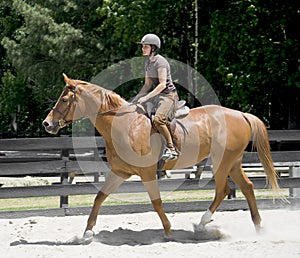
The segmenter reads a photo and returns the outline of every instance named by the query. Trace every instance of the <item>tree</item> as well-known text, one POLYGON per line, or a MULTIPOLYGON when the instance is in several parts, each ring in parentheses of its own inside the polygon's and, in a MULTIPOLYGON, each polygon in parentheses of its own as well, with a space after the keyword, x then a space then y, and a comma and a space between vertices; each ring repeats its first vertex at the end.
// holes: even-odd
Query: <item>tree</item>
MULTIPOLYGON (((7 57, 4 47, 0 45, 0 88, 0 129, 5 128, 8 130, 13 126, 15 115, 18 110, 18 99, 22 100, 24 97, 23 87, 20 85, 22 80, 19 77, 18 79, 11 73, 14 69, 10 63, 7 57)), ((1 0, 0 3, 0 41, 5 37, 10 37, 13 31, 15 31, 19 27, 21 23, 21 19, 11 14, 11 2, 1 0)))
MULTIPOLYGON (((27 109, 26 113, 29 114, 37 128, 41 128, 41 121, 44 115, 44 110, 53 105, 53 99, 55 99, 62 88, 63 82, 61 75, 62 72, 71 73, 75 78, 90 79, 90 70, 95 70, 98 63, 97 56, 100 58, 100 54, 101 44, 90 36, 83 32, 81 28, 76 28, 67 22, 72 22, 72 17, 82 15, 83 6, 78 6, 70 1, 64 1, 64 8, 58 8, 59 3, 53 2, 49 2, 49 9, 38 4, 44 4, 44 1, 29 1, 36 3, 32 5, 22 0, 15 0, 7 5, 3 2, 1 6, 10 10, 4 16, 3 20, 6 27, 8 23, 13 17, 17 17, 19 27, 12 29, 7 28, 11 34, 7 33, 2 38, 1 42, 11 63, 11 67, 7 73, 2 75, 2 86, 1 99, 2 107, 7 107, 14 105, 27 109), (35 110, 28 110, 31 102, 35 103, 35 110), (74 16, 67 15, 63 15, 62 12, 66 13, 72 9, 74 16), (69 17, 67 20, 60 17, 69 17), (25 96, 20 93, 26 93, 25 96)), ((87 4, 87 1, 76 1, 82 5, 87 4)), ((85 20, 80 20, 81 24, 84 24, 85 20)), ((5 110, 12 112, 10 108, 5 110)), ((29 119, 28 115, 23 119, 29 119)), ((75 18, 74 23, 78 22, 75 18)))
MULTIPOLYGON (((201 57, 199 66, 218 93, 222 104, 226 106, 253 113, 259 116, 273 128, 282 128, 287 122, 285 119, 286 114, 279 117, 275 105, 269 105, 274 102, 274 96, 278 96, 278 92, 286 91, 290 87, 299 87, 295 81, 299 81, 299 71, 295 71, 295 61, 297 50, 299 50, 299 44, 298 40, 293 40, 287 33, 291 28, 289 23, 287 23, 287 17, 294 17, 298 9, 288 3, 281 1, 277 3, 275 8, 270 8, 273 4, 268 1, 251 0, 247 1, 229 1, 224 7, 212 12, 209 24, 210 30, 204 30, 209 34, 203 35, 202 43, 205 49, 201 57)), ((289 104, 284 101, 282 103, 289 104)))
MULTIPOLYGON (((227 0, 196 0, 192 1, 154 0, 104 0, 66 0, 56 1, 34 0, 16 0, 10 1, 0 0, 0 50, 1 54, 0 75, 0 112, 1 128, 8 127, 9 115, 18 112, 19 123, 23 130, 29 129, 42 130, 41 121, 47 108, 51 107, 62 88, 63 81, 60 73, 65 72, 71 77, 89 81, 101 71, 117 62, 141 55, 137 43, 145 33, 155 33, 162 38, 162 46, 161 53, 165 56, 193 66, 202 74, 217 93, 221 103, 225 106, 253 113, 259 116, 273 128, 300 128, 299 101, 299 65, 298 60, 300 31, 295 26, 300 8, 297 0, 287 2, 280 0, 275 3, 270 0, 249 0, 245 1, 227 0)), ((143 78, 121 86, 117 90, 124 98, 129 98, 136 94, 143 82, 143 78)), ((191 97, 187 97, 187 93, 179 87, 180 97, 188 100, 191 106, 196 105, 191 97)), ((190 86, 192 92, 194 85, 190 85, 188 76, 185 84, 190 86)), ((174 67, 173 73, 179 72, 174 67)))

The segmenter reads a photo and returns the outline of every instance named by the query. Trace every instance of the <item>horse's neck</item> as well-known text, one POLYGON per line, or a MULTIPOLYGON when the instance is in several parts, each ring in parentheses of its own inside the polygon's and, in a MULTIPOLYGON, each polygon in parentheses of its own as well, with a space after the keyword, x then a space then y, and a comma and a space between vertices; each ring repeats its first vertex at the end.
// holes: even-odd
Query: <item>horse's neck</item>
POLYGON ((108 91, 101 87, 93 85, 85 86, 84 94, 84 98, 86 109, 86 114, 99 133, 108 141, 109 140, 112 123, 115 115, 118 111, 122 107, 127 105, 128 103, 118 95, 113 92, 108 91))
POLYGON ((107 90, 99 86, 91 84, 86 84, 82 89, 82 95, 84 99, 86 107, 87 107, 89 112, 94 113, 95 113, 95 111, 104 113, 122 106, 126 103, 128 103, 117 94, 112 91, 107 90))

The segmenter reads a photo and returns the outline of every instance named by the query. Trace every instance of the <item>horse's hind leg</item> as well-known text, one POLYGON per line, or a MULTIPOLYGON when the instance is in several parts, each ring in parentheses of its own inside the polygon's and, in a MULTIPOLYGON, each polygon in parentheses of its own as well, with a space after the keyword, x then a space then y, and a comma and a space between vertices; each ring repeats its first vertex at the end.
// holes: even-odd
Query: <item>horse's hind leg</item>
POLYGON ((143 180, 143 183, 148 193, 152 203, 154 210, 156 211, 160 218, 164 228, 166 236, 167 234, 167 237, 170 233, 171 225, 163 209, 162 202, 160 195, 160 193, 157 180, 156 179, 152 181, 148 181, 144 182, 143 180))
POLYGON ((228 173, 224 173, 226 172, 218 170, 215 174, 215 185, 216 183, 215 195, 214 199, 209 208, 204 214, 202 217, 199 225, 195 225, 194 228, 197 231, 202 231, 205 227, 205 225, 209 223, 213 214, 224 199, 226 195, 230 194, 230 188, 228 182, 228 173))
POLYGON ((253 184, 242 169, 241 162, 237 162, 233 167, 230 172, 230 176, 236 185, 238 185, 242 192, 246 198, 250 209, 252 220, 255 226, 256 230, 260 229, 261 218, 259 214, 258 210, 254 193, 254 188, 253 184))
POLYGON ((214 179, 215 177, 215 183, 216 187, 215 191, 215 195, 214 199, 209 208, 209 210, 213 213, 214 213, 224 199, 230 192, 230 188, 228 182, 228 177, 226 172, 226 176, 225 174, 224 176, 222 172, 216 173, 214 179))
POLYGON ((210 222, 211 220, 212 215, 216 210, 224 199, 230 192, 230 188, 228 182, 228 178, 229 172, 232 166, 234 158, 237 154, 227 151, 225 151, 221 161, 219 163, 218 157, 219 157, 218 153, 215 153, 215 155, 211 155, 212 159, 214 171, 215 189, 215 196, 213 201, 209 207, 209 208, 202 217, 199 225, 195 226, 195 230, 203 230, 206 224, 210 222))
POLYGON ((86 232, 90 231, 90 233, 92 229, 96 224, 96 222, 100 207, 105 200, 109 194, 116 190, 116 189, 126 180, 122 178, 111 172, 110 172, 103 186, 95 198, 93 207, 88 219, 87 226, 85 230, 85 235, 87 235, 86 232))

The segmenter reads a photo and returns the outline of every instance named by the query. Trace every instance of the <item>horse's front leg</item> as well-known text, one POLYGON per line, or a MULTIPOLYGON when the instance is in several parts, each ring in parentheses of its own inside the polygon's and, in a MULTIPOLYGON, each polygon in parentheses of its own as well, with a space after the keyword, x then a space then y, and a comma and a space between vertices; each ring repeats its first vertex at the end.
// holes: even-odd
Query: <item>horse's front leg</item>
POLYGON ((103 186, 99 192, 98 193, 94 201, 93 207, 89 216, 86 229, 85 230, 84 237, 88 237, 93 234, 92 229, 96 224, 97 217, 101 206, 110 193, 114 192, 125 180, 124 178, 118 176, 112 172, 110 172, 103 186))
POLYGON ((154 181, 150 181, 144 182, 143 180, 143 183, 148 193, 152 203, 154 210, 156 211, 160 218, 164 228, 166 236, 167 234, 167 237, 170 233, 171 228, 171 224, 168 219, 163 209, 162 202, 160 195, 160 193, 157 180, 152 180, 154 181))
POLYGON ((93 207, 91 211, 87 222, 87 226, 85 230, 85 234, 87 231, 91 231, 92 229, 96 224, 97 217, 101 206, 104 201, 107 197, 108 195, 104 193, 101 191, 99 191, 94 201, 93 207))

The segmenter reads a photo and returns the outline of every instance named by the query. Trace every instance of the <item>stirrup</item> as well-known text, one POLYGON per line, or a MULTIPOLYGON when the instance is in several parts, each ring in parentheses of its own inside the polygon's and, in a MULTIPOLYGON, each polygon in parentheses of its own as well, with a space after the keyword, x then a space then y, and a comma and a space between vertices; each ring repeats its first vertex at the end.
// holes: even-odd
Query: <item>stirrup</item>
POLYGON ((162 159, 166 161, 171 160, 176 160, 178 157, 178 153, 174 150, 168 149, 170 148, 166 148, 162 156, 162 159))

